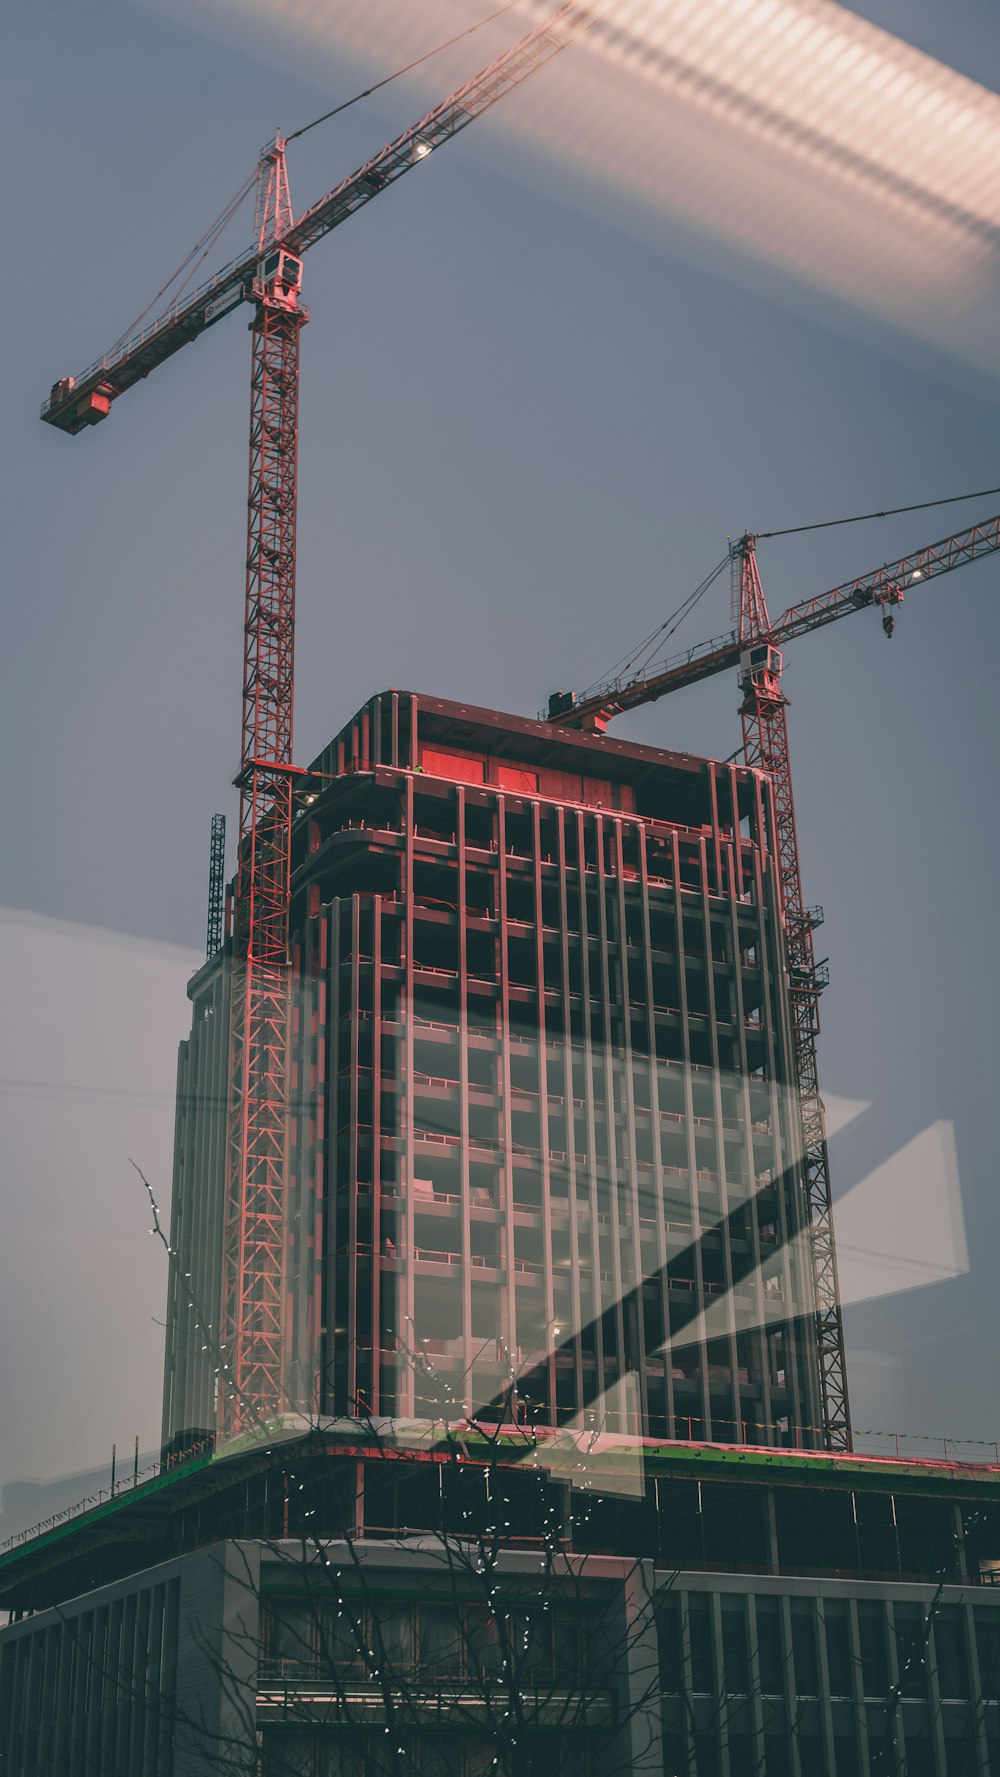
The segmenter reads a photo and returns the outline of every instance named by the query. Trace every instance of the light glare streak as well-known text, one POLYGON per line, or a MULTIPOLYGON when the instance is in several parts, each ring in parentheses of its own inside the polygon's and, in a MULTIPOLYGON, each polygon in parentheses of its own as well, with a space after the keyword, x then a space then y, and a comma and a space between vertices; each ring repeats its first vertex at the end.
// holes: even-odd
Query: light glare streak
MULTIPOLYGON (((599 184, 615 210, 671 217, 795 278, 981 364, 994 364, 991 299, 1000 280, 1000 97, 830 0, 609 0, 591 33, 491 114, 489 125, 599 184)), ((428 0, 418 9, 396 0, 254 0, 211 0, 208 18, 245 36, 248 15, 286 45, 290 37, 329 60, 328 89, 344 87, 344 54, 382 74, 482 16, 473 0, 428 0)), ((483 63, 552 10, 551 0, 524 0, 521 8, 420 70, 419 87, 439 98, 470 71, 470 56, 483 63)), ((183 17, 190 0, 160 0, 161 8, 183 17)))

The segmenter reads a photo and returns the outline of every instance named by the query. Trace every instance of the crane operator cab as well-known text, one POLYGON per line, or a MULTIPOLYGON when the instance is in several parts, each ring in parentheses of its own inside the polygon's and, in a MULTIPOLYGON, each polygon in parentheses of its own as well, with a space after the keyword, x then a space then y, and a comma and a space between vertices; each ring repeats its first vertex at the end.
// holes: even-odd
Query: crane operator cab
POLYGON ((279 247, 274 247, 258 263, 256 282, 256 292, 286 302, 289 307, 295 307, 302 282, 302 259, 279 247))
POLYGON ((741 689, 746 690, 752 687, 758 690, 777 692, 782 670, 782 651, 763 641, 743 648, 740 655, 739 682, 741 689))

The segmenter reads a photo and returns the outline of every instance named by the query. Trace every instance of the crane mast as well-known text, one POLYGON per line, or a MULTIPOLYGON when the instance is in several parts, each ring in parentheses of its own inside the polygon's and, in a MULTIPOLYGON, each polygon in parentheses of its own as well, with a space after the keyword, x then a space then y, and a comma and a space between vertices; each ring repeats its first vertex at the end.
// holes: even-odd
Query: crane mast
POLYGON ((274 1417, 284 1399, 285 1212, 288 1037, 290 994, 288 941, 293 780, 293 724, 299 339, 309 312, 300 304, 301 260, 272 246, 292 224, 284 144, 279 135, 260 161, 256 221, 259 268, 254 284, 248 498, 239 816, 230 1033, 230 1077, 221 1318, 222 1369, 218 1408, 221 1437, 274 1417))
POLYGON ((590 10, 571 0, 374 157, 366 166, 293 222, 283 142, 279 135, 260 159, 256 207, 257 267, 250 291, 253 299, 250 449, 244 650, 239 844, 235 897, 229 1105, 221 1310, 222 1369, 219 1382, 218 1429, 222 1440, 268 1423, 287 1405, 284 1333, 290 989, 289 920, 293 794, 293 714, 299 337, 309 312, 301 305, 302 253, 563 49, 592 20, 590 10))
POLYGON ((824 1438, 829 1448, 851 1449, 851 1432, 832 1212, 829 1159, 817 1070, 818 997, 822 982, 813 951, 814 916, 805 906, 802 891, 788 743, 787 700, 781 690, 782 644, 861 610, 880 612, 884 633, 890 637, 906 590, 1000 551, 1000 515, 995 515, 793 606, 773 621, 769 617, 756 560, 756 538, 748 534, 731 547, 732 627, 729 633, 697 645, 681 656, 599 684, 580 697, 557 691, 549 700, 548 719, 558 726, 603 732, 614 716, 735 667, 742 695, 740 710, 746 763, 767 773, 772 784, 792 1026, 793 1055, 801 1128, 802 1167, 811 1245, 824 1438))
POLYGON ((824 1437, 828 1448, 852 1448, 844 1344, 833 1225, 829 1158, 823 1105, 819 1093, 817 1055, 819 985, 813 945, 814 919, 805 907, 802 890, 788 741, 787 700, 780 687, 781 655, 768 641, 771 628, 756 559, 755 538, 746 534, 732 550, 733 603, 737 614, 737 633, 746 663, 739 677, 743 696, 740 711, 746 764, 767 773, 772 785, 776 826, 776 844, 786 944, 794 1064, 801 1132, 803 1178, 808 1206, 824 1437))

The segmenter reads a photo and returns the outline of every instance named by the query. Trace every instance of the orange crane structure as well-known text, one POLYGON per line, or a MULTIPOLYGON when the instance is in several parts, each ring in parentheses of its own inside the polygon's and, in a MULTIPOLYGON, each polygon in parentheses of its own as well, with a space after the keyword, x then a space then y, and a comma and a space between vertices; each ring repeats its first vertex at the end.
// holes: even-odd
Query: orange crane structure
POLYGON ((280 135, 260 154, 253 246, 82 373, 55 383, 40 415, 49 424, 73 435, 104 420, 115 400, 227 314, 248 302, 253 308, 250 441, 241 749, 239 774, 240 810, 233 927, 235 972, 232 992, 228 1148, 218 1427, 223 1438, 267 1424, 284 1406, 285 1209, 287 1156, 290 859, 294 780, 293 727, 298 409, 300 333, 309 316, 301 300, 303 254, 566 48, 594 19, 594 8, 566 0, 554 12, 296 219, 289 196, 284 140, 280 135))
POLYGON ((726 635, 696 646, 683 655, 597 685, 580 697, 557 691, 549 700, 548 717, 555 725, 602 732, 615 715, 651 703, 673 691, 735 668, 742 697, 740 707, 745 763, 766 773, 773 787, 776 831, 774 836, 781 890, 801 1131, 801 1165, 809 1214, 825 1442, 832 1449, 852 1448, 840 1299, 832 1218, 829 1158, 817 1067, 818 1003, 826 973, 815 962, 813 933, 822 916, 807 907, 803 898, 788 743, 787 700, 781 688, 782 650, 787 642, 860 610, 880 611, 884 633, 890 638, 906 589, 1000 550, 1000 514, 789 608, 773 622, 768 612, 756 559, 756 537, 747 533, 730 546, 733 629, 726 635))

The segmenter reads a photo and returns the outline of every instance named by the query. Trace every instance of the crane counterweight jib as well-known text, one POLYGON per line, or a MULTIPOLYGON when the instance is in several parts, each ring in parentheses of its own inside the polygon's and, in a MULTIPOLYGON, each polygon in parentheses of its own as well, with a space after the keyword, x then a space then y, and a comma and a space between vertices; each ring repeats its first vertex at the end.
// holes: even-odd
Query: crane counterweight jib
POLYGON ((65 378, 55 384, 41 411, 42 420, 68 433, 76 433, 106 416, 110 403, 249 297, 257 265, 256 251, 229 263, 187 298, 176 303, 139 332, 117 346, 76 378, 65 378), (94 399, 107 402, 102 411, 93 411, 94 399))

